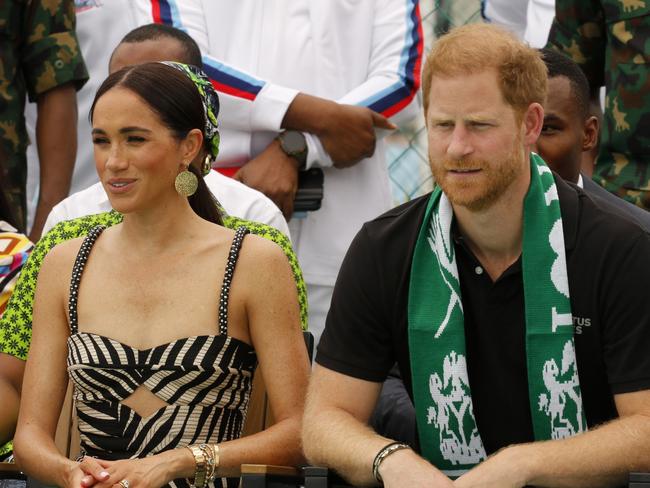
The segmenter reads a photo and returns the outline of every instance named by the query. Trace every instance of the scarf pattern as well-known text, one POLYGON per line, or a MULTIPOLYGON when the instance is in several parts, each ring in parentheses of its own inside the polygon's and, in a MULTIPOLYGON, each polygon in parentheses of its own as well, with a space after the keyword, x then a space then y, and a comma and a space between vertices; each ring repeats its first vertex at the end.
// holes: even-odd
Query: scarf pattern
MULTIPOLYGON (((462 298, 452 234, 453 207, 440 188, 436 188, 430 198, 414 254, 409 292, 409 343, 418 429, 423 456, 449 476, 458 477, 487 458, 474 413, 466 358, 462 298)), ((529 398, 535 440, 566 438, 584 431, 586 427, 576 361, 563 231, 557 188, 551 172, 541 158, 533 153, 530 164, 531 183, 524 201, 524 221, 522 261, 526 323, 526 352, 529 383, 529 398)))

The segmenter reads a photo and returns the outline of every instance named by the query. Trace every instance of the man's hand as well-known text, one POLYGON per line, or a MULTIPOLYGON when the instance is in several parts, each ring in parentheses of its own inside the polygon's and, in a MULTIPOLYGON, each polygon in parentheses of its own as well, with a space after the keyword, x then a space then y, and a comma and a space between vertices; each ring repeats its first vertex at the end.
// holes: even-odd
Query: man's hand
POLYGON ((284 153, 276 139, 261 153, 246 164, 234 175, 235 179, 265 194, 279 207, 288 221, 291 217, 298 184, 298 176, 297 161, 284 153))
POLYGON ((384 459, 380 466, 379 471, 385 488, 392 488, 410 487, 417 488, 453 488, 453 484, 450 479, 432 465, 409 449, 397 451, 384 459))
POLYGON ((336 168, 345 168, 353 165, 365 158, 370 157, 374 154, 376 142, 375 128, 379 128, 392 130, 397 128, 389 120, 382 115, 364 107, 334 103, 330 107, 329 113, 325 117, 326 122, 317 134, 324 148, 331 158, 336 168))
POLYGON ((524 451, 527 445, 523 444, 509 447, 500 451, 459 478, 454 482, 454 486, 462 488, 490 488, 494 487, 505 488, 519 488, 523 487, 527 484, 526 465, 528 456, 524 455, 524 451))
POLYGON ((310 133, 318 136, 323 146, 337 168, 343 168, 351 166, 363 159, 373 155, 376 141, 375 128, 393 130, 397 127, 382 115, 364 107, 340 104, 330 100, 299 93, 292 102, 282 122, 282 127, 310 133))

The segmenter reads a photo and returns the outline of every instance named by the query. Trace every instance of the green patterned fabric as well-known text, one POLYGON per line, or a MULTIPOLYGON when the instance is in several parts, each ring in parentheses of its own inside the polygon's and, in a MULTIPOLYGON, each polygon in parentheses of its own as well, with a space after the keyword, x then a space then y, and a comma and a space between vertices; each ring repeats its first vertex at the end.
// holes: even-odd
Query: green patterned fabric
POLYGON ((583 69, 589 80, 592 90, 605 86, 606 94, 600 151, 594 173, 594 180, 608 190, 645 209, 650 209, 650 113, 647 109, 650 98, 650 53, 648 46, 650 39, 650 0, 556 0, 556 15, 547 44, 572 58, 583 69))
MULTIPOLYGON (((210 160, 215 162, 219 153, 220 136, 218 130, 218 120, 217 118, 220 108, 218 95, 206 74, 198 67, 177 62, 167 61, 162 62, 162 63, 175 68, 184 73, 195 85, 201 97, 206 118, 205 131, 206 142, 210 150, 210 160)), ((207 167, 208 173, 210 168, 207 167)))
MULTIPOLYGON (((474 413, 466 359, 463 306, 452 233, 453 210, 450 202, 439 187, 431 195, 416 245, 412 263, 408 307, 408 332, 413 391, 421 450, 424 457, 450 477, 460 476, 487 458, 474 413)), ((540 157, 533 154, 530 165, 531 181, 524 203, 524 217, 522 263, 525 306, 526 348, 530 410, 535 440, 561 439, 586 430, 586 424, 577 370, 563 231, 558 194, 552 173, 540 157)))
MULTIPOLYGON (((94 227, 100 225, 108 227, 122 222, 122 215, 114 211, 82 217, 59 223, 38 242, 23 269, 21 275, 5 312, 0 321, 0 351, 26 361, 31 340, 33 304, 36 283, 40 267, 47 253, 59 243, 84 236, 94 227)), ((302 328, 307 330, 307 301, 306 288, 298 261, 288 238, 278 230, 270 226, 230 216, 223 216, 224 226, 230 229, 235 229, 240 226, 246 226, 251 233, 273 241, 281 247, 288 259, 295 279, 299 302, 302 328)))
POLYGON ((23 0, 0 2, 0 153, 5 159, 6 174, 0 176, 8 195, 15 207, 19 223, 24 229, 26 222, 26 208, 25 187, 27 174, 26 159, 26 149, 29 142, 24 119, 25 100, 26 94, 33 103, 40 94, 72 81, 78 89, 89 79, 79 48, 75 32, 74 0, 23 0))

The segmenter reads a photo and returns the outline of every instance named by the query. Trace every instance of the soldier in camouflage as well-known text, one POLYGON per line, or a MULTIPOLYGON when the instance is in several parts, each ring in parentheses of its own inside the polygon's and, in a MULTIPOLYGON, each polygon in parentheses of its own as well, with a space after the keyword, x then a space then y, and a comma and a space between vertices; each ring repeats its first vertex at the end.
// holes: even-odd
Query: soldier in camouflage
POLYGON ((26 95, 38 104, 37 140, 41 157, 41 179, 39 201, 35 216, 32 237, 37 237, 51 207, 67 195, 76 153, 76 89, 80 88, 88 78, 75 33, 75 13, 73 0, 13 0, 0 2, 0 149, 6 158, 6 173, 1 176, 8 193, 18 225, 24 230, 26 226, 26 199, 25 190, 27 171, 25 152, 28 142, 23 113, 26 95))
POLYGON ((645 209, 650 209, 650 110, 650 71, 647 64, 650 54, 646 46, 650 39, 650 0, 556 0, 556 15, 549 38, 549 46, 561 50, 581 66, 590 82, 592 93, 596 94, 600 86, 606 86, 606 94, 601 147, 593 176, 594 180, 608 190, 645 209))

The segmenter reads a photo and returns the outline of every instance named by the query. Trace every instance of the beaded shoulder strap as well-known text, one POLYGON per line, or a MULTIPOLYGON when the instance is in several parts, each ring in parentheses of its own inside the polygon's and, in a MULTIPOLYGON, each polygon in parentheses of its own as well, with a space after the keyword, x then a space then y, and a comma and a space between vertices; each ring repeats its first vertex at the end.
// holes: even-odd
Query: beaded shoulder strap
POLYGON ((227 335, 228 317, 228 303, 231 284, 236 264, 243 241, 245 235, 251 231, 245 226, 239 226, 236 230, 230 249, 223 281, 220 294, 219 309, 219 332, 223 335, 227 335))
POLYGON ((77 334, 78 330, 78 324, 77 303, 79 286, 82 274, 84 270, 91 250, 99 235, 105 230, 104 226, 99 225, 92 228, 88 233, 84 239, 75 260, 72 272, 68 308, 70 327, 72 334, 77 334))

